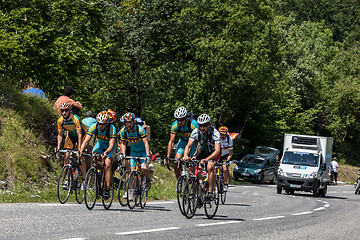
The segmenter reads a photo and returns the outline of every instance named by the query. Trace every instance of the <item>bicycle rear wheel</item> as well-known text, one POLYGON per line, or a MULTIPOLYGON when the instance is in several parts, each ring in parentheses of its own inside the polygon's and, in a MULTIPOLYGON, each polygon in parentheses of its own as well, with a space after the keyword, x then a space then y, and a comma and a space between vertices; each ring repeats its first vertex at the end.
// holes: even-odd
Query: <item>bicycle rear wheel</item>
POLYGON ((186 177, 184 176, 180 176, 177 181, 177 200, 180 211, 184 216, 184 211, 182 202, 183 200, 183 194, 186 182, 186 177))
POLYGON ((71 193, 73 184, 73 178, 71 170, 71 167, 66 165, 61 170, 58 178, 57 189, 57 193, 60 203, 65 204, 68 199, 71 193))
POLYGON ((139 189, 141 186, 141 182, 140 173, 136 172, 138 171, 133 171, 130 175, 129 180, 128 178, 127 195, 127 203, 130 209, 133 209, 138 202, 139 202, 138 197, 139 199, 139 189))
POLYGON ((119 182, 118 187, 118 199, 121 206, 126 206, 127 204, 127 181, 126 177, 129 173, 129 171, 125 171, 127 172, 124 172, 119 182))
POLYGON ((100 186, 98 177, 95 167, 94 169, 93 167, 89 169, 86 175, 85 182, 84 192, 85 198, 85 202, 86 206, 89 210, 93 209, 93 208, 95 205, 97 197, 100 192, 99 186, 100 186))
MULTIPOLYGON (((110 197, 108 199, 104 199, 104 197, 102 197, 102 201, 103 205, 106 210, 109 210, 112 204, 114 193, 114 175, 113 177, 112 175, 110 184, 109 195, 110 197)), ((103 173, 102 189, 104 193, 106 189, 106 185, 105 174, 103 173)))
POLYGON ((198 199, 197 194, 197 181, 196 177, 192 177, 188 179, 185 184, 183 194, 183 202, 182 200, 183 207, 183 211, 184 211, 183 215, 187 217, 186 218, 190 219, 191 218, 194 216, 197 208, 197 203, 198 199))
MULTIPOLYGON (((204 207, 206 216, 210 219, 212 219, 215 215, 217 211, 219 203, 219 187, 217 181, 216 182, 214 188, 213 195, 214 193, 214 198, 209 200, 205 201, 204 207)), ((208 195, 209 184, 210 183, 206 182, 206 195, 208 195)))
POLYGON ((80 204, 84 201, 85 195, 85 191, 84 186, 85 182, 82 176, 80 169, 79 170, 80 174, 75 181, 75 189, 76 199, 79 204, 80 204))

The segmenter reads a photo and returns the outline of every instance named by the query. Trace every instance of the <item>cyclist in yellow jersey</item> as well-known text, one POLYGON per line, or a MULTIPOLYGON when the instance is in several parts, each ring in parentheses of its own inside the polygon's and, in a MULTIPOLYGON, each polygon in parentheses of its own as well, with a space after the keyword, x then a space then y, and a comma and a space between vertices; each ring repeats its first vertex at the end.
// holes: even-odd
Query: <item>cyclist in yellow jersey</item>
MULTIPOLYGON (((74 149, 76 142, 79 150, 85 135, 85 128, 81 121, 80 117, 75 114, 71 113, 72 106, 69 102, 65 102, 61 103, 59 109, 61 113, 61 117, 57 121, 58 132, 57 141, 57 148, 55 148, 55 153, 60 149, 63 137, 63 130, 67 130, 68 132, 65 139, 64 148, 67 149, 74 149)), ((80 166, 83 178, 85 178, 86 170, 86 165, 85 163, 80 166)), ((64 166, 68 163, 69 157, 69 153, 65 154, 64 166)))

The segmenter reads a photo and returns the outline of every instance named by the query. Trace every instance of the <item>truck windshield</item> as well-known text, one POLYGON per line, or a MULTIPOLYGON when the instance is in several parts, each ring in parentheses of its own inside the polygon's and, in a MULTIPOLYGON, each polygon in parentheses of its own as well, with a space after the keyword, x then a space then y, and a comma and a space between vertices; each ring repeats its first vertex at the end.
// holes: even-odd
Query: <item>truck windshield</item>
POLYGON ((284 164, 288 164, 301 165, 317 167, 318 166, 319 154, 308 153, 302 152, 285 152, 283 157, 282 162, 284 164))

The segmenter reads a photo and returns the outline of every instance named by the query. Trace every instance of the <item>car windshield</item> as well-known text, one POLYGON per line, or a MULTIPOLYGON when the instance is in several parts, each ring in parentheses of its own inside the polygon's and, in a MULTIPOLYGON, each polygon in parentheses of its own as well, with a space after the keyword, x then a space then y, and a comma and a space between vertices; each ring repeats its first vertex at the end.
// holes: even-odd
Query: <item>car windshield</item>
POLYGON ((253 165, 262 166, 262 165, 264 161, 264 160, 265 159, 254 156, 247 156, 243 158, 240 163, 243 164, 253 165))
POLYGON ((318 164, 319 154, 308 153, 302 152, 285 152, 282 162, 284 164, 289 164, 300 165, 311 166, 315 167, 319 165, 318 164))
POLYGON ((279 149, 278 151, 277 149, 264 146, 259 146, 255 148, 255 155, 260 155, 260 154, 268 156, 272 158, 276 158, 274 157, 279 153, 279 149))

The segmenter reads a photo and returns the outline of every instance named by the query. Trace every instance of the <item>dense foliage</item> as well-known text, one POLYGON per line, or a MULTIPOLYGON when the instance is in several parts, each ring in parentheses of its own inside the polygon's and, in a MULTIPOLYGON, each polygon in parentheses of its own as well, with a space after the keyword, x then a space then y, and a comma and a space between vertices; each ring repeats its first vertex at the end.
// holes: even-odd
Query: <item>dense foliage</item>
POLYGON ((237 143, 236 154, 248 153, 257 145, 267 145, 281 148, 284 133, 295 133, 333 136, 335 140, 334 150, 350 163, 358 163, 358 145, 360 138, 357 121, 359 117, 358 106, 360 100, 359 69, 359 17, 360 5, 358 0, 334 1, 264 0, 62 0, 2 0, 0 4, 0 76, 21 88, 29 81, 33 82, 54 101, 62 92, 65 85, 72 85, 77 91, 73 98, 82 103, 86 110, 97 112, 103 109, 111 108, 122 114, 127 111, 132 111, 144 118, 151 127, 151 149, 164 152, 166 147, 174 109, 182 105, 199 114, 208 112, 216 125, 226 124, 232 131, 241 133, 237 143))

